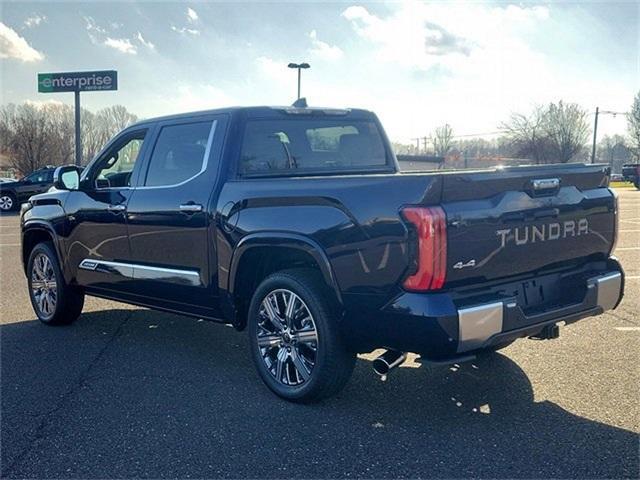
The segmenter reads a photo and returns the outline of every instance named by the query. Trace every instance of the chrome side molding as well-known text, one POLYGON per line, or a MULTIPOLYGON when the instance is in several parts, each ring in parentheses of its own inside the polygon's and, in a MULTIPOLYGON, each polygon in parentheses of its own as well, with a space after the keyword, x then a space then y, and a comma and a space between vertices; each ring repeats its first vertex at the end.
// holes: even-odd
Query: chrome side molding
POLYGON ((201 286, 202 283, 199 272, 192 270, 185 270, 126 263, 91 259, 83 259, 79 265, 80 269, 100 272, 104 273, 117 275, 132 279, 140 279, 160 281, 182 285, 195 286, 201 286))

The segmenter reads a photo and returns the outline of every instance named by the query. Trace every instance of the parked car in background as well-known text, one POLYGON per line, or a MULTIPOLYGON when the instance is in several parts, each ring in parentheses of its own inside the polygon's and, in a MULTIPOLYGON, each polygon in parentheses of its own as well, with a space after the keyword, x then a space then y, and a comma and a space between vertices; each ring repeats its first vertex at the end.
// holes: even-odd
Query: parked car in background
POLYGON ((622 174, 625 181, 629 181, 633 183, 637 189, 640 189, 640 163, 635 164, 627 164, 623 165, 622 174))
POLYGON ((0 182, 0 211, 6 212, 18 209, 20 204, 27 201, 33 195, 45 192, 53 185, 53 174, 56 167, 48 166, 34 172, 19 180, 10 179, 0 182))
POLYGON ((624 178, 622 174, 611 174, 610 180, 613 182, 620 182, 624 181, 624 178))

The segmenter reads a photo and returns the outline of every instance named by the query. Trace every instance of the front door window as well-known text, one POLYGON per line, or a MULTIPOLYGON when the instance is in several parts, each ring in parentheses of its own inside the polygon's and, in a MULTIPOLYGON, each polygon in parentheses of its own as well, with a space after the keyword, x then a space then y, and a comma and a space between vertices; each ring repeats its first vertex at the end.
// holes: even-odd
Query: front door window
POLYGON ((130 138, 110 152, 99 163, 96 167, 93 173, 94 184, 96 189, 131 187, 131 177, 144 141, 144 131, 130 138))

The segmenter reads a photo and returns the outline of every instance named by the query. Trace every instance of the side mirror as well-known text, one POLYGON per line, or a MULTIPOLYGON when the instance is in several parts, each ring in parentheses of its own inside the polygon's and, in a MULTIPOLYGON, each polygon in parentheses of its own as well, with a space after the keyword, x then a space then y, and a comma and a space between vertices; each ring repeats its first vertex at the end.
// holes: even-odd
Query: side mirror
POLYGON ((61 190, 77 190, 80 182, 80 173, 82 169, 74 165, 68 165, 59 167, 54 171, 53 182, 55 188, 61 190))

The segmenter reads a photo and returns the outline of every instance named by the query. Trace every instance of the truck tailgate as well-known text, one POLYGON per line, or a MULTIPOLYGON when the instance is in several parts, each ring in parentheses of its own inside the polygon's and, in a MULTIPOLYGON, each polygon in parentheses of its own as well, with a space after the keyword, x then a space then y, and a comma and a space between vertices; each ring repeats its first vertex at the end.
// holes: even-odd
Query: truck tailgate
POLYGON ((615 197, 607 187, 609 170, 601 165, 570 164, 535 167, 515 167, 489 172, 462 172, 443 175, 442 205, 447 217, 447 284, 474 279, 481 281, 496 279, 527 272, 535 272, 547 267, 569 263, 576 263, 600 257, 605 258, 611 250, 615 236, 615 197))

